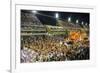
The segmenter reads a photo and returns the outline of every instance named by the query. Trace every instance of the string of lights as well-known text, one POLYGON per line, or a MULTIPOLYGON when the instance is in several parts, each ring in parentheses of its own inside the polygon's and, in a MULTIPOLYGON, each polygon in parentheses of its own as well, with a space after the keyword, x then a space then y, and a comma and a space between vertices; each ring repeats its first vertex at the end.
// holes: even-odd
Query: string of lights
MULTIPOLYGON (((31 12, 34 14, 44 16, 51 18, 53 18, 57 20, 68 21, 66 22, 73 23, 72 21, 72 17, 70 15, 67 20, 65 19, 63 19, 59 17, 59 13, 55 13, 55 16, 45 15, 47 14, 39 13, 39 12, 34 10, 34 11, 31 12)), ((76 22, 76 24, 81 24, 81 26, 86 27, 88 25, 86 21, 86 23, 82 21, 83 22, 79 23, 79 19, 77 19, 76 22)))

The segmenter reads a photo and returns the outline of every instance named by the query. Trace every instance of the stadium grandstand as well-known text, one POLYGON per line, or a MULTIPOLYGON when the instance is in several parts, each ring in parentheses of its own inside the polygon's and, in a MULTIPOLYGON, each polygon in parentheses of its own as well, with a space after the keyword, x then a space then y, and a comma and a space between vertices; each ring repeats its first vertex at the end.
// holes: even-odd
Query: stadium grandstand
POLYGON ((89 13, 83 13, 61 12, 47 11, 43 11, 25 10, 21 10, 21 55, 20 53, 21 59, 21 63, 25 63, 40 62, 58 61, 78 60, 88 60, 90 59, 89 46, 89 13), (75 17, 77 18, 79 17, 80 19, 80 23, 78 18, 75 21, 75 17), (69 14, 69 18, 68 16, 69 14), (73 20, 72 18, 73 16, 73 20))

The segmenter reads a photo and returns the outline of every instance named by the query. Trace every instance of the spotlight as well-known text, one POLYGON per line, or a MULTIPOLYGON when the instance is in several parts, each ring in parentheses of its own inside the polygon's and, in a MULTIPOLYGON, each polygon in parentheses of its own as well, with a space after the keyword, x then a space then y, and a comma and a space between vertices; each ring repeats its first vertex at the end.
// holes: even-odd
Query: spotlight
POLYGON ((76 24, 80 23, 79 22, 78 18, 76 21, 76 24))
POLYGON ((85 23, 86 26, 89 24, 85 23))
POLYGON ((84 23, 82 20, 81 24, 83 25, 84 23))
POLYGON ((31 12, 35 13, 33 14, 36 14, 38 12, 35 10, 31 12))
POLYGON ((68 22, 71 22, 71 17, 69 17, 68 20, 68 22))
POLYGON ((55 15, 55 18, 59 19, 57 18, 59 18, 59 14, 57 12, 55 15))

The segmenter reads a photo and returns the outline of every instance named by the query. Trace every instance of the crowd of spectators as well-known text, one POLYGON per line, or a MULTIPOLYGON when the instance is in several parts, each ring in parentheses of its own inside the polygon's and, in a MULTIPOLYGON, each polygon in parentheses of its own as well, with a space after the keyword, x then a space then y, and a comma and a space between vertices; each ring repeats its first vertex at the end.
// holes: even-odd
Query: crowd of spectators
POLYGON ((65 37, 61 36, 63 37, 59 36, 61 37, 53 36, 49 36, 41 35, 39 36, 40 35, 36 36, 28 37, 22 39, 21 42, 21 62, 24 63, 41 62, 56 61, 60 61, 75 60, 85 60, 89 59, 89 46, 88 46, 85 44, 81 42, 74 43, 70 41, 64 41, 64 39, 60 39, 60 37, 63 38, 65 37))

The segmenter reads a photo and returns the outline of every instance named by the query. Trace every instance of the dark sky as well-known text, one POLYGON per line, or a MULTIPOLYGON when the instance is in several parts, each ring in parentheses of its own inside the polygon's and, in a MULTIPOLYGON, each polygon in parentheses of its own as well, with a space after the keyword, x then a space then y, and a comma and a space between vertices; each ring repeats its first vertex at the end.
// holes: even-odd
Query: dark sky
POLYGON ((68 12, 59 12, 45 11, 38 11, 40 14, 37 14, 37 16, 43 24, 48 24, 55 25, 56 23, 55 14, 58 13, 59 14, 59 18, 63 20, 68 20, 68 17, 72 17, 71 18, 72 23, 75 23, 78 18, 80 25, 83 20, 84 23, 88 23, 88 25, 90 21, 89 20, 90 16, 89 15, 91 14, 87 13, 82 13, 68 12), (51 17, 43 16, 46 15, 53 16, 51 17), (51 18, 53 17, 54 17, 55 18, 51 18), (43 14, 42 16, 41 14, 42 14, 43 14))
MULTIPOLYGON (((58 13, 59 14, 59 18, 63 20, 68 20, 68 17, 71 17, 71 22, 74 23, 75 23, 78 18, 80 25, 83 20, 84 23, 88 23, 89 25, 90 21, 89 22, 90 18, 90 14, 88 13, 83 13, 77 12, 79 13, 73 12, 62 12, 48 11, 38 11, 38 13, 36 15, 38 18, 43 24, 56 25, 56 21, 55 14, 58 13), (46 15, 48 16, 45 16, 46 15), (49 16, 51 17, 48 17, 49 16)), ((27 11, 26 10, 26 12, 27 12, 27 11)))

